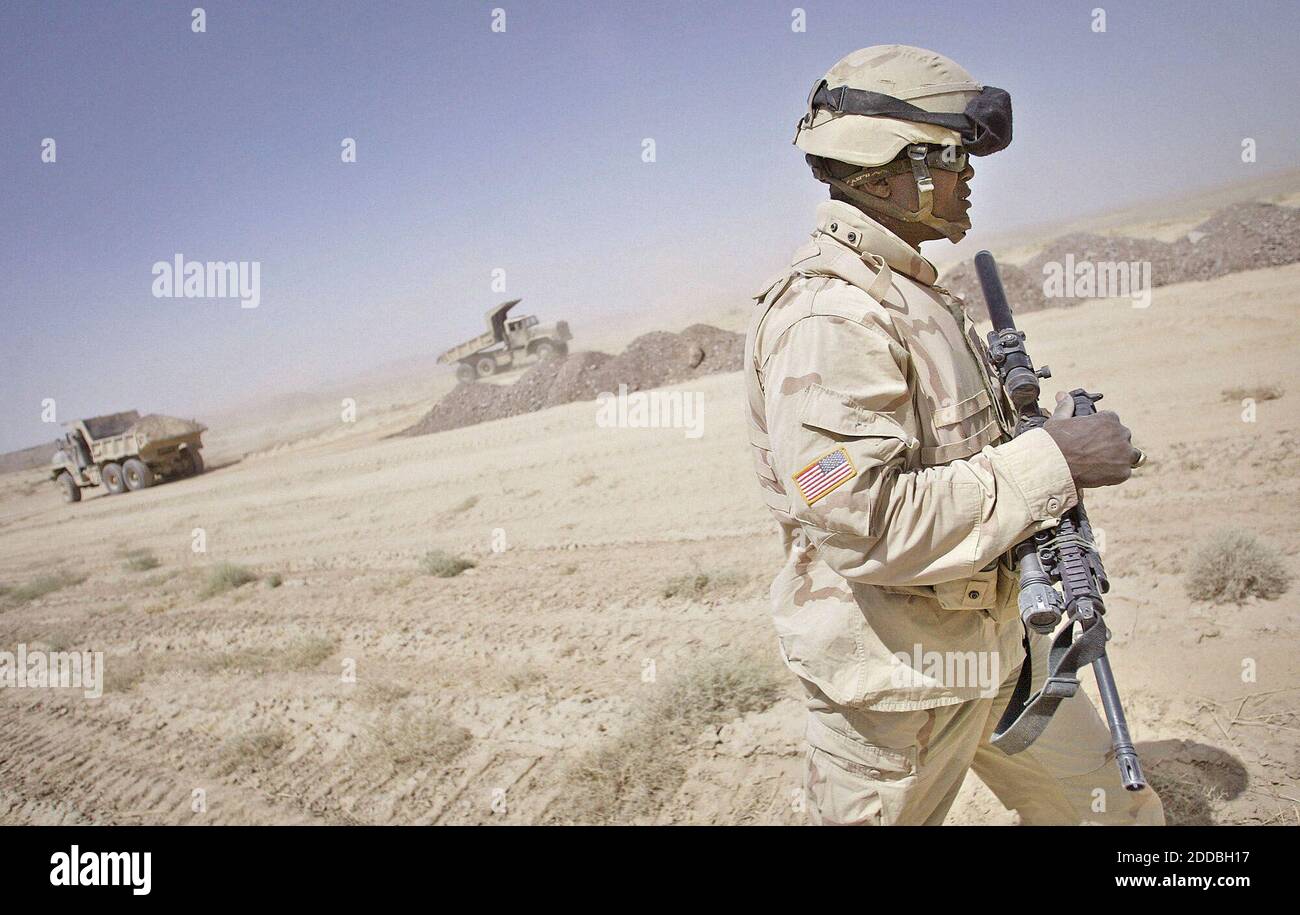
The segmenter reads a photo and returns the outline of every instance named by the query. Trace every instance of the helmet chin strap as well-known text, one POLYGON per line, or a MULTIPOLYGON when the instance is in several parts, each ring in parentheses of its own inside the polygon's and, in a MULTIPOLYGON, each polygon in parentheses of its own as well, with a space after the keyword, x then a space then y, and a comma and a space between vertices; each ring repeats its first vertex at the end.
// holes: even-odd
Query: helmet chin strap
POLYGON ((907 154, 918 195, 918 207, 915 211, 906 209, 890 201, 881 199, 863 192, 856 186, 872 176, 881 173, 879 168, 866 168, 845 180, 836 178, 825 172, 817 177, 844 193, 865 209, 908 223, 920 223, 937 231, 953 242, 959 241, 967 232, 967 228, 955 222, 938 217, 933 214, 934 183, 926 161, 927 149, 924 145, 914 144, 907 147, 907 154))

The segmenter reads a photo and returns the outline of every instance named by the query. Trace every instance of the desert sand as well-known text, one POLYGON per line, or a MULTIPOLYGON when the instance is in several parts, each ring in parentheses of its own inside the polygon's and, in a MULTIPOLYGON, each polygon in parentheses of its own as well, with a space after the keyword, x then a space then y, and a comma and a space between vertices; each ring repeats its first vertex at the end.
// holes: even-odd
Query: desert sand
MULTIPOLYGON (((105 695, 89 701, 76 690, 0 689, 0 823, 532 823, 603 818, 660 823, 800 823, 802 703, 796 682, 779 667, 765 589, 781 558, 774 525, 760 502, 746 451, 740 374, 729 372, 676 386, 703 396, 703 436, 689 439, 681 429, 600 428, 590 401, 431 435, 395 438, 431 406, 429 391, 359 399, 356 423, 331 418, 338 400, 322 399, 315 419, 286 438, 284 408, 237 426, 210 418, 210 473, 119 497, 89 491, 81 505, 63 505, 39 471, 5 475, 0 510, 0 645, 104 652, 105 695), (649 747, 635 723, 703 660, 750 657, 749 676, 772 679, 767 701, 690 719, 685 741, 649 747), (454 578, 426 574, 420 561, 436 549, 477 563, 454 578), (212 570, 226 562, 260 577, 210 596, 212 570), (63 586, 21 601, 16 589, 45 575, 63 586), (598 817, 589 812, 609 790, 624 800, 598 817), (206 535, 206 553, 193 552, 196 527, 206 535)), ((1147 310, 1116 299, 1023 316, 1033 354, 1056 373, 1049 389, 1083 386, 1104 392, 1152 458, 1129 484, 1089 494, 1090 513, 1106 539, 1113 664, 1146 768, 1175 823, 1300 823, 1298 733, 1300 589, 1239 605, 1195 601, 1183 588, 1193 549, 1217 528, 1250 528, 1296 571, 1300 485, 1300 264, 1157 288, 1147 310), (1245 422, 1239 391, 1280 388, 1245 422)), ((959 824, 1016 822, 971 775, 948 821, 959 824)))

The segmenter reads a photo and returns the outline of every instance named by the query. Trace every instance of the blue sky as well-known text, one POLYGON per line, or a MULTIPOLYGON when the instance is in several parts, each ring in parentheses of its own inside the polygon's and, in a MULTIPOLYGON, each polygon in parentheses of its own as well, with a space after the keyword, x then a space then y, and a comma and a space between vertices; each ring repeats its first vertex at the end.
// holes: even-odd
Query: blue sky
POLYGON ((806 2, 807 32, 791 32, 791 3, 237 3, 188 0, 183 3, 9 3, 0 12, 0 304, 3 314, 0 448, 21 447, 54 437, 39 419, 42 398, 56 397, 62 419, 127 408, 191 415, 261 394, 295 390, 447 346, 477 331, 483 309, 503 298, 523 296, 527 310, 587 327, 643 311, 744 299, 809 231, 812 207, 825 195, 789 142, 812 80, 857 47, 893 42, 931 46, 1014 96, 1017 138, 1008 151, 976 163, 975 230, 993 233, 1129 205, 1137 200, 1247 178, 1300 163, 1295 39, 1300 11, 1295 3, 1056 3, 806 2), (195 260, 256 260, 262 264, 262 305, 250 311, 229 300, 156 299, 150 266, 179 252, 195 260), (1258 142, 1259 163, 1243 166, 1239 142, 1248 135, 1258 142), (1093 33, 1089 12, 1099 4, 1107 11, 1107 32, 1093 33), (340 162, 342 138, 357 139, 358 162, 340 162), (39 161, 46 136, 57 140, 58 163, 39 161), (207 33, 192 33, 190 10, 203 5, 207 33), (506 269, 506 294, 490 289, 493 268, 506 269), (506 9, 506 32, 490 30, 494 6, 506 9), (657 162, 641 161, 646 137, 655 140, 657 162))

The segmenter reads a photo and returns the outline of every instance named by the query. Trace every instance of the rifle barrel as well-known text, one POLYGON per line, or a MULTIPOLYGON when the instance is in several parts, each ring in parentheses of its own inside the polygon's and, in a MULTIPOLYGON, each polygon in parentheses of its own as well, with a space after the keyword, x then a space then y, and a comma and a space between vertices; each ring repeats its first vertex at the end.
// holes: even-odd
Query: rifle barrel
POLYGON ((978 277, 994 329, 1000 332, 1007 329, 1014 329, 1015 325, 1011 310, 1007 300, 1004 288, 997 271, 996 262, 989 251, 983 250, 975 255, 974 261, 978 277))

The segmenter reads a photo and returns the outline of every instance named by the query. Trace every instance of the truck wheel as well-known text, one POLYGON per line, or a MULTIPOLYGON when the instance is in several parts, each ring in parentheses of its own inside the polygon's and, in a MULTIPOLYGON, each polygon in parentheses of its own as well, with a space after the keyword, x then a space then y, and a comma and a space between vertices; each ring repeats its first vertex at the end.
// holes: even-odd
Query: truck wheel
POLYGON ((476 370, 479 377, 488 377, 495 373, 496 369, 496 360, 492 357, 482 357, 476 363, 476 370))
POLYGON ((56 479, 56 484, 60 487, 62 498, 65 503, 73 503, 81 501, 81 495, 80 488, 69 473, 65 471, 60 473, 56 479))
POLYGON ((188 476, 193 476, 201 474, 204 470, 204 464, 200 452, 194 449, 185 449, 188 456, 189 468, 185 475, 188 476))
POLYGON ((123 465, 122 471, 127 490, 136 491, 149 487, 155 482, 154 475, 148 465, 136 458, 127 460, 123 465))
POLYGON ((463 362, 458 364, 456 371, 456 376, 459 381, 464 382, 473 382, 477 377, 475 366, 467 362, 463 362))
POLYGON ((126 491, 126 487, 121 466, 114 462, 104 464, 101 470, 101 477, 106 488, 110 494, 120 494, 126 491))
POLYGON ((533 351, 534 355, 541 361, 549 360, 557 357, 558 353, 558 349, 554 343, 548 340, 544 340, 535 344, 533 351))

